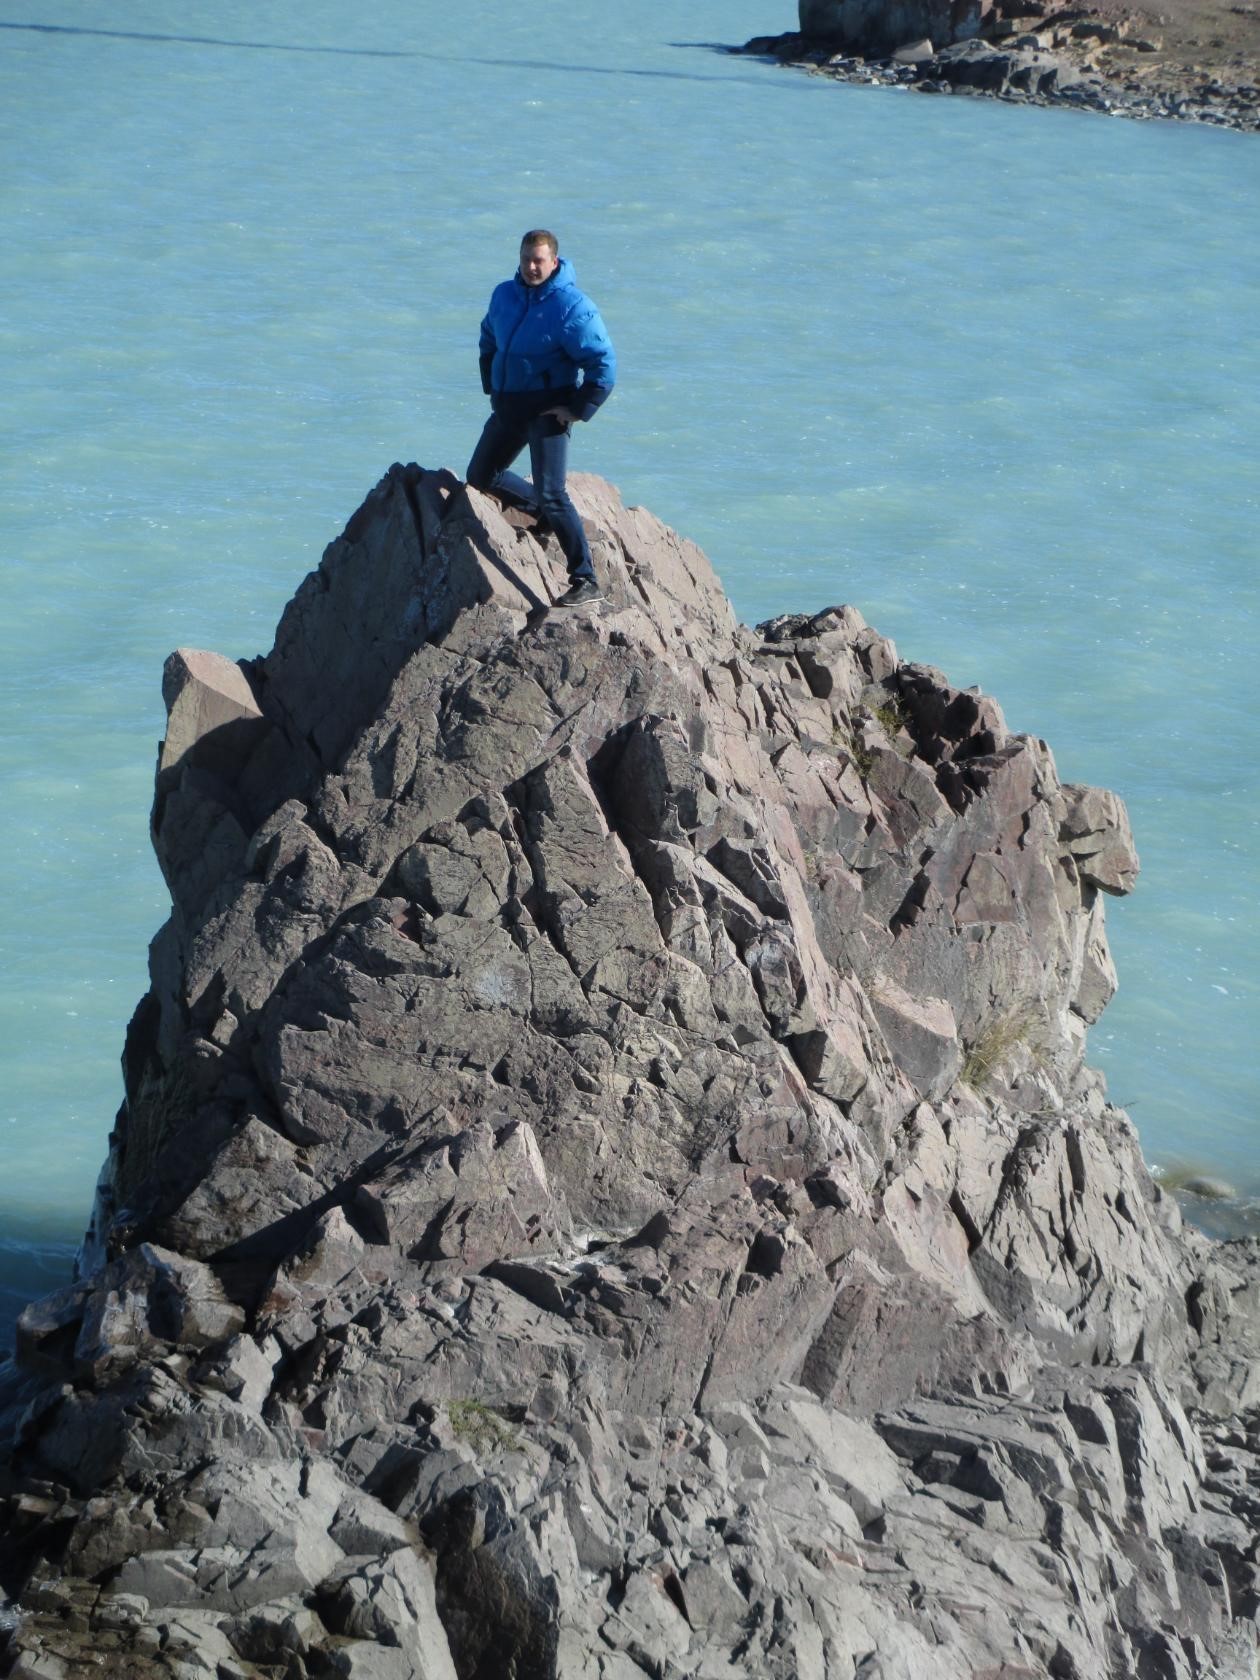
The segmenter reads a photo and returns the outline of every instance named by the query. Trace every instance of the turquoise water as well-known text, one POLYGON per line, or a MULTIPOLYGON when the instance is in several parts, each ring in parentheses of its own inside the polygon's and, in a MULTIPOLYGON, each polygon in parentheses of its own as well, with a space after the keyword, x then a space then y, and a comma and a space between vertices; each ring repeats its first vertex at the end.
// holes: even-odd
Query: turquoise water
POLYGON ((1260 143, 1253 137, 824 84, 710 48, 792 25, 784 0, 520 8, 492 0, 458 14, 385 0, 352 22, 327 0, 252 5, 148 3, 30 0, 0 20, 0 400, 8 446, 0 463, 0 534, 7 586, 0 626, 0 1049, 0 1284, 6 1311, 65 1277, 120 1095, 118 1053, 166 900, 146 835, 163 657, 181 643, 247 656, 267 649, 281 606, 382 470, 398 458, 462 468, 481 423, 475 332, 491 283, 510 272, 520 230, 552 225, 615 334, 622 384, 575 453, 707 549, 744 620, 850 600, 909 656, 998 695, 1010 723, 1051 741, 1064 777, 1114 786, 1128 802, 1145 868, 1138 891, 1109 917, 1123 990, 1091 1037, 1092 1055, 1138 1123, 1150 1159, 1218 1174, 1255 1199, 1260 947, 1256 530, 1260 373, 1260 143))

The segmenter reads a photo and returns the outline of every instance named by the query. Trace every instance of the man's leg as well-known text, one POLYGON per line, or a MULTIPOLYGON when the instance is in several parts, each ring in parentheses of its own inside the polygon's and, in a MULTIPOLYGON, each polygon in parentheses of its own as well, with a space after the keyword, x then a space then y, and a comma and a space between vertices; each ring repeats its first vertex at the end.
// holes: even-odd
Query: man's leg
POLYGON ((595 581, 594 567, 581 519, 567 492, 566 481, 569 429, 553 416, 545 415, 530 423, 528 434, 534 490, 539 508, 552 527, 564 553, 570 579, 595 581))
POLYGON ((535 493, 527 481, 507 469, 526 446, 528 435, 524 427, 509 424, 493 412, 487 420, 466 472, 466 483, 479 490, 494 492, 513 504, 533 510, 536 504, 535 493))

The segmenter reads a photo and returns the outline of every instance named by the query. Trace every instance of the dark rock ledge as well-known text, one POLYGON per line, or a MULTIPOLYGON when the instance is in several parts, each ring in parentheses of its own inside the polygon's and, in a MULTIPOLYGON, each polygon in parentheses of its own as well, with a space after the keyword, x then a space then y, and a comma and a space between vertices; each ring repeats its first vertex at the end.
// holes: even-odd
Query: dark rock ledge
POLYGON ((1132 1128, 1083 1061, 1086 1031, 1113 991, 1102 895, 1128 891, 1137 867, 1122 805, 1104 790, 1061 785, 1045 743, 1008 733, 996 703, 898 655, 850 606, 740 628, 704 555, 595 478, 576 483, 610 599, 596 608, 545 614, 562 568, 487 500, 442 474, 394 466, 295 595, 268 656, 246 664, 188 651, 169 660, 153 836, 174 899, 125 1048, 126 1091, 78 1284, 28 1308, 4 1388, 3 1573, 12 1604, 4 1671, 25 1680, 149 1677, 549 1680, 988 1680, 1254 1676, 1260 1603, 1260 1265, 1255 1244, 1216 1245, 1187 1228, 1144 1168, 1132 1128))

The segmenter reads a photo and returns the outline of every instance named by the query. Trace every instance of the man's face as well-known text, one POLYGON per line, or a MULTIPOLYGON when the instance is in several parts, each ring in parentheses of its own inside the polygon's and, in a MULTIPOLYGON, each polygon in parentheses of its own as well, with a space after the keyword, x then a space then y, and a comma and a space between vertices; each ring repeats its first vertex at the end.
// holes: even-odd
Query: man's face
POLYGON ((550 278, 558 266, 558 257, 545 242, 522 247, 520 253, 520 271, 522 278, 527 285, 532 287, 540 285, 550 278))

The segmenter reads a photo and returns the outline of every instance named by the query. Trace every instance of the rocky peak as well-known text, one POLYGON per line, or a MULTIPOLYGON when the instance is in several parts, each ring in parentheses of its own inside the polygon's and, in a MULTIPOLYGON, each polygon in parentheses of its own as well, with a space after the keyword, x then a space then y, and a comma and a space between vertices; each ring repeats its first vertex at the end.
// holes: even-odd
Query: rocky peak
POLYGON ((25 1595, 13 1661, 87 1662, 73 1630, 109 1638, 138 1674, 179 1674, 181 1638, 221 1653, 220 1672, 406 1677, 703 1675, 1130 1674, 1153 1639, 1201 1666, 1254 1645, 1224 1582, 1250 1580, 1237 1499, 1204 1530, 1206 1459, 1185 1405, 1229 1415, 1254 1404, 1254 1256, 1185 1234, 1084 1057, 1086 1031, 1114 990, 1102 895, 1129 891, 1138 866, 1122 805, 1110 792, 1061 784, 1046 743, 1008 731, 996 702, 900 658, 851 605, 740 627, 704 554, 596 478, 575 480, 606 600, 552 613, 564 568, 532 527, 444 473, 394 466, 296 592, 267 656, 242 664, 184 649, 169 659, 152 834, 173 902, 126 1045, 126 1088, 79 1283, 27 1311, 10 1385, 12 1584, 25 1595), (1118 1582, 1109 1549, 1139 1536, 1118 1582))

